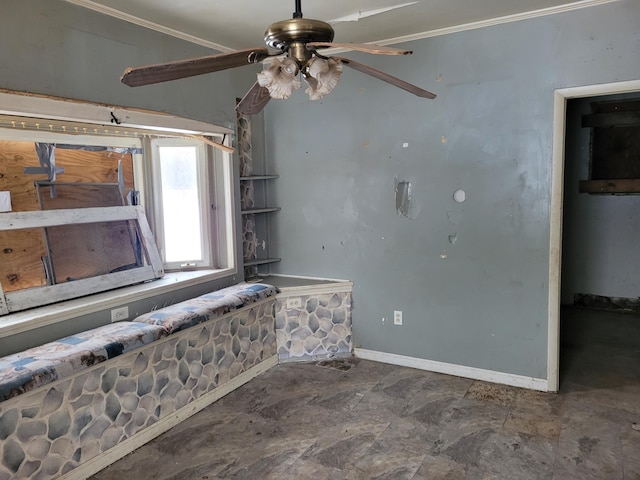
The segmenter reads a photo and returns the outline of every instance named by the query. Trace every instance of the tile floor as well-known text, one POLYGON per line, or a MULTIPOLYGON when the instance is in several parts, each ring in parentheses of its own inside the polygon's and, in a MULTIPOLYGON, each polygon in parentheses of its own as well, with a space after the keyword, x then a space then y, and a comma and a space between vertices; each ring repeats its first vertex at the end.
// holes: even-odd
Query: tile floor
POLYGON ((94 476, 94 480, 150 479, 179 480, 245 479, 250 480, 285 479, 476 479, 625 480, 640 479, 640 432, 633 428, 640 420, 640 316, 570 309, 562 312, 561 393, 547 394, 367 361, 352 360, 325 365, 296 363, 277 366, 94 476))

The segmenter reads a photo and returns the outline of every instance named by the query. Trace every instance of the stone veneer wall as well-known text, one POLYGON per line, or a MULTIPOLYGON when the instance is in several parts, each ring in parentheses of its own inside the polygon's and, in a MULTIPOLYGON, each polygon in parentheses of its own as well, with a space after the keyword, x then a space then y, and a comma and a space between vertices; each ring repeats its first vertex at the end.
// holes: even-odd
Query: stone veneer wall
POLYGON ((305 295, 298 295, 291 293, 289 297, 301 298, 301 308, 287 308, 287 297, 279 295, 276 300, 276 331, 279 360, 309 360, 310 358, 331 355, 349 354, 353 351, 351 313, 351 292, 346 292, 336 293, 305 295))
MULTIPOLYGON (((250 117, 237 113, 237 120, 238 144, 239 167, 240 177, 246 177, 252 175, 253 171, 252 140, 251 124, 250 117)), ((257 241, 255 215, 253 214, 242 215, 243 260, 251 260, 257 258, 257 241)), ((254 181, 240 181, 240 194, 241 210, 252 208, 255 204, 254 181)), ((258 271, 257 266, 245 267, 245 278, 251 278, 256 276, 258 271)))
POLYGON ((180 409, 241 373, 276 354, 276 338, 274 330, 273 298, 177 333, 152 344, 100 364, 80 373, 0 403, 0 480, 17 479, 51 479, 68 472, 180 409))

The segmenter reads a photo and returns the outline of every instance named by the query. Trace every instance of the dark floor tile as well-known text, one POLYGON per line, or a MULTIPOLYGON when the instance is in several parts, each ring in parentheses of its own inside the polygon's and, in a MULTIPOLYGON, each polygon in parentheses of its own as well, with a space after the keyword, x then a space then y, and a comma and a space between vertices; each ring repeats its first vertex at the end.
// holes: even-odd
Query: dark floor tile
POLYGON ((237 480, 249 480, 282 478, 281 473, 287 470, 295 461, 300 455, 300 451, 296 448, 288 448, 270 454, 265 452, 254 451, 251 458, 245 457, 242 462, 229 465, 224 469, 214 474, 219 478, 225 478, 237 480))
POLYGON ((561 431, 562 419, 559 415, 554 416, 543 412, 535 412, 529 409, 515 408, 514 406, 510 411, 503 427, 504 431, 508 432, 534 436, 544 437, 550 439, 557 440, 561 431))
POLYGON ((640 458, 636 457, 632 458, 625 458, 623 461, 623 480, 640 480, 640 458))
POLYGON ((273 472, 270 478, 279 480, 290 479, 302 479, 325 480, 346 480, 349 473, 339 469, 318 464, 312 459, 306 459, 302 460, 298 459, 290 465, 283 469, 273 472))
POLYGON ((591 410, 575 411, 566 417, 560 434, 556 456, 556 470, 573 476, 577 475, 587 479, 595 478, 604 479, 623 479, 622 454, 622 447, 620 433, 620 427, 614 420, 614 416, 591 410))
POLYGON ((353 388, 346 388, 340 391, 335 392, 331 389, 323 395, 316 397, 308 404, 326 409, 331 412, 341 412, 346 413, 351 412, 361 401, 367 392, 368 391, 358 387, 353 388))
POLYGON ((487 468, 491 453, 493 449, 493 444, 496 440, 497 432, 489 428, 485 428, 465 432, 459 435, 453 440, 442 440, 445 435, 441 435, 441 442, 435 445, 434 452, 453 460, 456 464, 464 465, 466 473, 481 478, 482 474, 487 468))
POLYGON ((483 473, 480 469, 469 468, 469 466, 451 459, 447 457, 438 455, 428 455, 423 462, 412 479, 413 480, 481 480, 483 473))
POLYGON ((386 452, 377 456, 361 460, 354 465, 354 468, 349 471, 346 478, 350 480, 412 480, 420 467, 424 459, 425 455, 412 457, 413 456, 401 457, 392 453, 394 452, 386 452))
POLYGON ((426 428, 398 418, 393 421, 378 437, 370 447, 364 453, 359 460, 353 463, 347 478, 352 479, 391 479, 395 480, 412 479, 427 455, 432 449, 433 443, 430 439, 426 428))
POLYGON ((518 389, 503 428, 505 432, 544 437, 553 440, 557 440, 560 433, 563 419, 564 396, 553 393, 534 392, 530 390, 518 389))
POLYGON ((554 474, 555 462, 555 450, 558 442, 544 437, 518 433, 514 434, 503 431, 492 437, 492 447, 486 462, 486 467, 483 480, 495 480, 499 479, 510 480, 530 479, 534 480, 551 480, 554 474))
POLYGON ((634 459, 640 461, 640 430, 636 430, 632 425, 640 425, 640 416, 638 416, 630 423, 621 427, 621 433, 622 453, 624 459, 634 459))
POLYGON ((427 394, 436 395, 446 391, 448 394, 462 397, 468 390, 474 381, 469 379, 414 369, 407 368, 390 373, 381 380, 372 391, 380 391, 391 397, 398 398, 406 398, 415 395, 420 395, 427 394))
POLYGON ((424 426, 415 422, 400 418, 394 418, 387 428, 381 433, 365 454, 365 458, 373 458, 386 452, 390 452, 397 457, 397 452, 403 452, 402 457, 409 456, 423 457, 432 452, 435 444, 434 439, 434 433, 424 426))
POLYGON ((300 458, 304 460, 312 460, 316 463, 323 466, 342 470, 352 465, 362 458, 381 433, 387 428, 389 424, 370 423, 365 420, 357 423, 347 424, 317 432, 317 441, 305 451, 300 458))

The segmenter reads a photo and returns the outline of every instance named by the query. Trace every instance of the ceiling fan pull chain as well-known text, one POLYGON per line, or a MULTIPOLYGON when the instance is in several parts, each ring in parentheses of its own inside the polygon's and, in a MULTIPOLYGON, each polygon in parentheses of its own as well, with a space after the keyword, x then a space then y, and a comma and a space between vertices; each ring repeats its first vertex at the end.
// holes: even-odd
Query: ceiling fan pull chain
POLYGON ((295 6, 296 10, 293 14, 293 18, 303 18, 303 16, 301 6, 301 0, 295 0, 295 6))

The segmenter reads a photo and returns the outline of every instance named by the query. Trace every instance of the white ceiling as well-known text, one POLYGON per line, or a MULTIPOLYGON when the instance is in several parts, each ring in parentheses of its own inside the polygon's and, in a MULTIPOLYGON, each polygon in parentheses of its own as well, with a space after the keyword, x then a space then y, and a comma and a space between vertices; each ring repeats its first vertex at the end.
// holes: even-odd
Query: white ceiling
MULTIPOLYGON (((341 21, 334 24, 336 42, 376 43, 387 44, 496 23, 607 3, 615 0, 416 0, 302 0, 302 10, 305 17, 328 21, 348 17, 358 21, 341 21), (372 14, 379 9, 388 11, 372 14)), ((263 46, 263 31, 273 22, 291 18, 295 7, 295 0, 66 0, 73 3, 142 25, 222 51, 226 51, 263 46)))

